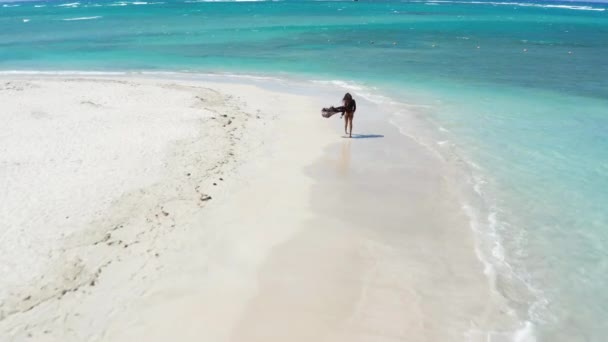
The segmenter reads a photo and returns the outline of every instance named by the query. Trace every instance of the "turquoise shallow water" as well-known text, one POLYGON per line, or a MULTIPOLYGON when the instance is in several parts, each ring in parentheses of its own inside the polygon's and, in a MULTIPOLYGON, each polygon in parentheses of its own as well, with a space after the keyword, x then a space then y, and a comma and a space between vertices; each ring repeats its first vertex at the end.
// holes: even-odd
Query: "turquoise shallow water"
POLYGON ((465 164, 470 171, 472 216, 480 238, 479 247, 486 263, 496 271, 496 286, 523 321, 530 321, 538 341, 604 341, 608 333, 608 209, 608 64, 608 3, 410 1, 336 2, 311 1, 245 2, 152 1, 148 2, 84 1, 80 2, 29 2, 0 4, 0 70, 161 71, 220 72, 281 75, 303 79, 346 81, 360 96, 371 95, 378 101, 398 101, 403 112, 396 111, 391 120, 406 132, 416 134, 403 118, 413 114, 429 123, 430 134, 419 138, 431 148, 465 164))

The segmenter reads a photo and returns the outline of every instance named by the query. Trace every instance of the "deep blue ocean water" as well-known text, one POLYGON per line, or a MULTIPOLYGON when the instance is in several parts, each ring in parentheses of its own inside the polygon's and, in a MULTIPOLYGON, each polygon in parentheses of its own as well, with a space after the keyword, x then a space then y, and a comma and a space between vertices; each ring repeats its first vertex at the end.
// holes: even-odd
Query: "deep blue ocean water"
POLYGON ((0 3, 0 71, 49 71, 66 70, 89 71, 179 71, 195 73, 215 72, 274 75, 306 80, 325 80, 348 85, 360 95, 404 105, 392 115, 391 122, 410 134, 420 134, 407 127, 406 117, 413 115, 429 123, 431 134, 419 137, 431 148, 462 162, 471 170, 470 187, 479 200, 473 204, 482 253, 496 271, 496 286, 511 303, 521 320, 531 322, 538 341, 606 341, 608 326, 608 4, 575 2, 397 1, 328 1, 226 2, 176 0, 128 2, 99 0, 74 2, 22 2, 0 3))

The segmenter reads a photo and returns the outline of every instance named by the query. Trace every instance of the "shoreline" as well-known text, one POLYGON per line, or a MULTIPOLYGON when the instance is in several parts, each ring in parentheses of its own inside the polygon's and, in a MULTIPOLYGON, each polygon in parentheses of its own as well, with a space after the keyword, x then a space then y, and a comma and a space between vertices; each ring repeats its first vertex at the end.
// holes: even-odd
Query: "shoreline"
MULTIPOLYGON (((366 124, 380 132, 392 131, 391 134, 376 134, 376 131, 368 134, 366 131, 364 135, 377 136, 378 139, 355 139, 336 143, 333 133, 339 132, 340 124, 332 124, 334 128, 328 128, 329 125, 317 116, 314 120, 300 117, 291 118, 291 121, 283 118, 293 106, 287 106, 287 110, 279 114, 276 112, 285 107, 278 107, 286 104, 279 101, 291 96, 291 101, 300 101, 298 111, 307 107, 313 117, 318 112, 318 107, 325 104, 323 101, 329 100, 329 96, 324 99, 311 100, 312 98, 304 95, 287 95, 290 91, 281 90, 281 93, 255 88, 255 85, 239 85, 229 81, 225 83, 191 80, 171 80, 171 78, 142 77, 147 82, 172 82, 190 85, 197 84, 206 88, 205 84, 212 84, 212 89, 216 91, 219 89, 221 94, 231 94, 230 96, 242 102, 242 105, 251 108, 258 107, 259 113, 267 113, 275 111, 274 119, 272 121, 263 121, 270 125, 279 125, 281 129, 269 128, 262 134, 264 137, 258 136, 260 141, 270 142, 275 139, 274 134, 281 134, 284 137, 282 142, 288 144, 291 149, 276 143, 269 143, 270 147, 255 148, 249 151, 258 158, 258 162, 252 158, 235 167, 237 178, 240 177, 240 184, 245 190, 239 189, 239 185, 228 185, 226 188, 230 189, 221 195, 214 195, 210 206, 214 206, 217 198, 219 203, 224 198, 227 202, 222 202, 221 207, 211 211, 207 217, 193 212, 192 220, 200 220, 200 222, 213 222, 208 226, 219 227, 233 227, 230 237, 223 237, 222 243, 231 246, 236 254, 229 255, 216 250, 217 254, 205 255, 211 259, 218 258, 216 255, 232 258, 240 253, 246 253, 239 256, 240 264, 238 267, 230 263, 224 267, 233 267, 235 274, 222 274, 221 266, 213 276, 220 277, 215 279, 223 283, 237 274, 241 277, 247 275, 251 279, 250 288, 247 289, 240 288, 239 285, 233 283, 228 289, 219 289, 223 291, 232 291, 231 294, 241 296, 241 301, 231 300, 228 306, 233 312, 227 312, 226 315, 234 318, 240 316, 238 324, 225 317, 223 329, 219 325, 216 328, 216 339, 232 339, 243 340, 237 337, 241 334, 254 340, 252 333, 246 334, 252 327, 259 327, 267 323, 274 323, 281 320, 281 313, 287 309, 283 305, 284 302, 289 302, 296 306, 303 304, 293 295, 298 289, 308 295, 301 298, 316 298, 310 296, 321 290, 304 286, 284 288, 280 284, 284 277, 303 276, 305 273, 306 279, 326 279, 319 269, 309 269, 304 272, 298 272, 293 270, 305 268, 308 263, 302 255, 314 248, 316 243, 326 236, 332 236, 340 241, 346 241, 343 247, 346 253, 356 253, 360 258, 362 251, 367 251, 359 262, 351 265, 351 261, 340 259, 340 256, 330 252, 337 245, 328 244, 319 251, 326 258, 321 258, 318 262, 331 264, 332 257, 337 260, 333 265, 337 268, 332 269, 338 271, 351 267, 360 271, 351 273, 345 278, 334 279, 335 283, 341 284, 339 287, 322 289, 323 296, 327 296, 326 301, 317 303, 317 309, 322 311, 326 302, 331 302, 331 294, 335 295, 339 293, 349 296, 343 298, 340 305, 334 303, 333 308, 345 314, 354 309, 348 307, 351 301, 344 298, 356 298, 361 296, 361 291, 369 291, 369 279, 357 279, 356 276, 363 269, 368 274, 371 266, 369 266, 369 259, 379 258, 385 262, 395 256, 394 254, 375 254, 369 250, 377 247, 368 246, 378 246, 394 241, 400 241, 407 244, 409 242, 393 232, 385 236, 373 236, 378 233, 366 232, 366 229, 352 233, 341 222, 344 222, 344 218, 335 221, 333 211, 327 212, 326 206, 330 208, 341 208, 340 200, 336 202, 336 193, 345 199, 355 198, 354 208, 359 210, 371 207, 379 210, 378 204, 367 203, 365 200, 369 196, 373 197, 391 189, 386 188, 386 182, 380 181, 381 185, 376 192, 365 189, 365 181, 359 178, 350 179, 349 176, 355 169, 351 164, 362 156, 366 157, 362 161, 365 165, 381 162, 393 162, 392 159, 378 159, 377 155, 382 155, 382 150, 377 143, 386 139, 398 139, 400 144, 407 139, 394 134, 397 129, 387 124, 382 124, 360 115, 359 125, 355 124, 356 131, 358 127, 365 127, 366 124), (301 195, 295 197, 301 200, 305 198, 307 200, 297 208, 287 205, 290 213, 295 213, 295 217, 285 216, 265 207, 259 207, 259 210, 250 209, 250 219, 240 218, 241 224, 257 221, 257 217, 266 213, 267 221, 265 225, 260 223, 257 226, 259 228, 252 232, 232 222, 235 219, 231 217, 235 210, 241 210, 242 206, 235 207, 232 201, 243 203, 244 206, 253 207, 248 201, 272 187, 281 176, 276 170, 268 170, 268 165, 274 163, 277 168, 288 168, 287 177, 281 184, 289 184, 292 190, 299 189, 297 193, 301 195), (343 179, 357 180, 364 190, 348 189, 346 193, 340 193, 349 184, 335 178, 336 175, 327 175, 336 172, 343 179), (290 232, 285 232, 283 226, 275 226, 272 221, 276 219, 273 215, 280 215, 282 222, 288 222, 292 226, 290 232), (276 289, 284 289, 282 294, 287 301, 277 301, 272 297, 276 295, 276 289), (237 324, 239 334, 229 336, 225 333, 231 330, 230 326, 237 324), (315 229, 311 230, 310 227, 329 225, 330 230, 323 230, 322 232, 315 229), (353 156, 350 150, 353 146, 359 146, 363 149, 353 156), (250 258, 258 260, 259 267, 251 264, 250 258), (322 200, 331 199, 332 200, 321 205, 317 203, 320 198, 322 200), (257 249, 247 246, 252 241, 257 243, 257 249), (274 102, 274 108, 266 103, 270 97, 274 102), (309 135, 321 129, 324 133, 316 133, 316 139, 309 135), (283 260, 292 260, 292 264, 285 265, 280 262, 283 260), (253 180, 252 175, 260 175, 264 181, 257 179, 253 180), (257 96, 246 95, 248 92, 257 91, 257 96), (332 171, 332 165, 338 165, 338 171, 332 171), (303 141, 292 142, 294 138, 300 137, 303 141), (312 209, 302 210, 301 206, 310 206, 312 209), (257 294, 252 294, 252 288, 258 288, 257 294), (294 150, 299 152, 297 158, 292 154, 294 150), (233 245, 235 240, 245 245, 233 245), (305 253, 293 256, 298 250, 305 253), (302 125, 308 128, 307 132, 303 132, 302 125), (356 282, 350 285, 345 279, 356 282), (243 236, 249 236, 250 239, 243 240, 243 236), (263 232, 270 235, 255 235, 263 232), (247 270, 244 274, 240 266, 247 270), (244 310, 245 315, 237 313, 244 310), (273 176, 266 175, 261 169, 273 176), (319 217, 322 219, 321 224, 318 223, 319 217), (244 308, 245 303, 252 303, 244 308), (356 144, 365 141, 367 144, 356 144), (320 149, 315 152, 314 146, 320 149), (261 272, 259 278, 255 274, 261 272), (341 228, 335 229, 336 224, 341 228), (281 132, 281 129, 289 133, 281 132), (333 192, 326 189, 333 189, 333 192), (391 236, 389 240, 386 237, 391 236)), ((136 325, 122 326, 123 322, 109 329, 106 329, 101 336, 98 336, 99 340, 112 339, 128 339, 130 337, 124 334, 123 328, 127 328, 131 334, 143 333, 138 337, 153 337, 161 339, 163 333, 174 334, 175 326, 166 326, 166 322, 162 320, 164 314, 183 310, 206 317, 213 321, 216 313, 197 309, 197 311, 191 312, 193 308, 184 302, 184 296, 174 292, 173 295, 167 295, 167 292, 173 285, 171 285, 172 279, 186 277, 182 270, 180 273, 174 269, 171 278, 165 276, 165 281, 169 281, 168 283, 159 282, 165 287, 156 290, 156 293, 150 297, 159 297, 158 293, 165 293, 159 302, 149 301, 140 305, 148 305, 155 302, 158 307, 150 309, 145 306, 131 313, 138 314, 155 323, 151 326, 149 322, 140 327, 140 330, 133 328, 139 326, 133 322, 129 322, 136 325), (153 326, 159 329, 159 335, 151 336, 147 330, 153 326), (179 300, 167 300, 178 294, 179 300), (160 313, 158 307, 165 308, 160 313)), ((218 289, 205 289, 203 296, 198 292, 200 289, 194 289, 188 283, 203 282, 203 278, 193 278, 181 283, 180 287, 186 287, 185 293, 190 293, 191 299, 199 300, 202 305, 215 296, 222 297, 221 294, 215 293, 218 289)), ((378 169, 384 173, 382 177, 373 177, 374 183, 389 175, 388 179, 395 177, 403 182, 406 190, 415 187, 415 183, 407 183, 407 178, 401 172, 389 168, 395 165, 378 169)), ((301 317, 310 327, 316 326, 317 331, 321 327, 333 332, 337 325, 317 325, 321 323, 315 317, 301 317)), ((418 142, 410 141, 408 144, 409 154, 398 159, 402 163, 413 155, 419 155, 424 148, 417 146, 418 142)), ((272 195, 274 205, 284 206, 293 199, 293 192, 283 194, 282 196, 272 195)), ((280 332, 270 329, 257 329, 256 332, 261 340, 280 336, 280 332)), ((401 171, 405 170, 415 176, 414 182, 419 181, 423 174, 420 173, 420 166, 413 167, 401 164, 401 171)), ((369 329, 391 329, 399 323, 392 322, 392 325, 383 327, 374 327, 373 319, 352 316, 351 325, 356 319, 364 319, 363 321, 373 325, 369 329)), ((183 264, 186 260, 182 254, 175 249, 169 257, 173 259, 170 264, 183 264)), ((405 284, 413 285, 415 289, 424 288, 420 283, 414 285, 419 280, 407 278, 405 273, 398 273, 405 278, 402 279, 405 284)), ((411 217, 422 214, 416 211, 422 208, 416 206, 416 199, 405 198, 405 201, 413 206, 411 217)), ((410 255, 408 262, 420 262, 429 256, 423 257, 419 254, 410 255)), ((429 266, 423 263, 418 265, 418 272, 422 272, 418 276, 423 278, 428 275, 424 268, 429 266)), ((483 324, 483 318, 477 322, 481 325, 479 330, 486 331, 493 323, 487 321, 483 324)), ((383 294, 382 300, 390 302, 391 295, 403 296, 403 291, 397 291, 392 295, 383 294)), ((471 262, 470 256, 474 256, 473 249, 469 251, 470 257, 465 257, 463 265, 469 264, 474 268, 475 262, 471 262)), ((389 219, 398 219, 401 209, 395 208, 389 215, 389 219)), ((364 175, 374 175, 375 168, 364 168, 356 172, 363 172, 364 175)), ((199 236, 199 242, 204 243, 210 237, 212 241, 214 236, 210 231, 210 235, 199 236)), ((413 323, 418 318, 407 312, 401 314, 413 323)), ((425 218, 421 221, 410 221, 415 225, 421 224, 423 226, 429 222, 423 221, 429 218, 428 215, 422 215, 425 218)), ((486 316, 496 318, 497 313, 491 313, 494 309, 486 307, 486 316)), ((480 283, 472 279, 481 279, 473 276, 470 284, 476 284, 483 289, 485 282, 480 283)), ((458 209, 453 207, 453 204, 444 204, 451 208, 445 211, 455 213, 458 209)), ((390 274, 389 270, 394 270, 394 267, 403 267, 404 265, 390 266, 382 274, 390 274)), ((424 339, 425 330, 421 330, 414 335, 424 339)), ((192 246, 192 242, 182 242, 191 248, 186 250, 195 251, 195 246, 192 246)), ((426 298, 436 298, 442 294, 433 293, 426 298)), ((185 339, 191 338, 194 339, 197 335, 182 335, 185 339)), ((127 77, 117 77, 118 79, 130 79, 134 82, 137 78, 127 77)), ((433 340, 442 339, 438 334, 435 339, 431 335, 425 336, 433 340)), ((431 311, 439 309, 438 304, 429 307, 431 311)), ((404 153, 393 148, 388 150, 392 153, 404 153)), ((427 245, 432 242, 431 236, 425 237, 427 245)), ((437 334, 447 333, 437 326, 437 334)), ((438 179, 429 184, 441 184, 443 182, 438 179)), ((395 203, 404 203, 400 201, 404 200, 393 197, 395 203)), ((301 331, 302 336, 306 336, 307 328, 301 331)), ((219 260, 219 264, 228 262, 227 259, 219 260)), ((499 325, 510 326, 512 323, 500 323, 499 325)), ((210 267, 209 265, 198 265, 204 269, 210 267)), ((426 192, 421 189, 418 190, 422 196, 426 192)), ((465 242, 464 245, 472 245, 472 241, 465 242)), ((367 103, 370 110, 375 105, 367 103)), ((372 290, 380 285, 377 284, 371 286, 372 290)), ((477 267, 481 276, 482 267, 477 267)), ((117 315, 126 315, 125 317, 130 317, 124 312, 117 315)), ((77 74, 77 78, 88 78, 77 74)), ((411 291, 406 285, 404 291, 411 291)), ((286 327, 289 326, 289 321, 284 322, 286 327)), ((28 74, 23 77, 36 77, 28 74)), ((465 232, 471 233, 467 226, 465 232)), ((368 217, 377 217, 376 213, 368 217)), ((50 78, 61 78, 53 75, 50 78)), ((234 143, 241 147, 242 143, 234 143)), ((102 77, 110 80, 112 77, 102 77)), ((461 234, 463 227, 458 230, 461 234)), ((196 330, 194 325, 189 327, 196 330)), ((181 210, 177 204, 177 211, 181 210)), ((495 320, 504 320, 504 317, 495 320)), ((263 80, 257 80, 255 82, 262 82, 263 80)), ((414 236, 418 234, 413 230, 414 236)), ((390 248, 396 252, 398 249, 390 248)), ((354 301, 365 304, 359 300, 354 301)), ((472 339, 483 337, 481 335, 472 339)), ((188 317, 182 317, 187 321, 188 317)), ((381 145, 383 149, 387 146, 381 145)), ((467 253, 462 251, 456 253, 467 253)), ((428 160, 425 163, 432 163, 428 160)), ((450 294, 450 291, 443 291, 450 294)), ((458 307, 463 303, 454 306, 458 307)), ((165 212, 163 208, 161 214, 165 212)), ((475 295, 479 295, 479 291, 475 295)))

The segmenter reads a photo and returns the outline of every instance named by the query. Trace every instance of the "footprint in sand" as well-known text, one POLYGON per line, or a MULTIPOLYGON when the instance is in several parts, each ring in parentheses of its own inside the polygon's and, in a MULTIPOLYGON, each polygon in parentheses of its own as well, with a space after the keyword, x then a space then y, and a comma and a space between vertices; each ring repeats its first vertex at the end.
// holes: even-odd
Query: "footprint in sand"
POLYGON ((30 112, 30 114, 33 118, 38 119, 42 119, 50 117, 51 116, 47 113, 43 111, 34 111, 30 112))
POLYGON ((85 101, 81 101, 80 104, 89 106, 97 108, 102 107, 102 105, 89 100, 85 101))

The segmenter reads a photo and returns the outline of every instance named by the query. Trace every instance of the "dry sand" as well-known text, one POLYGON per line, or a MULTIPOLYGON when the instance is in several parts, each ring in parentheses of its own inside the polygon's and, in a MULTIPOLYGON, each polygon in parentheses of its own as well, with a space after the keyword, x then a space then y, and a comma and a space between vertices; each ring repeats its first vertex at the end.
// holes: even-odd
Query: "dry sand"
POLYGON ((324 341, 441 341, 483 338, 469 333, 510 325, 508 314, 490 287, 474 254, 474 241, 450 180, 450 173, 439 159, 385 125, 368 125, 383 134, 367 139, 340 139, 341 124, 321 119, 318 109, 327 105, 314 98, 242 84, 127 77, 46 77, 29 75, 0 78, 3 129, 0 135, 0 321, 2 341, 324 341))

